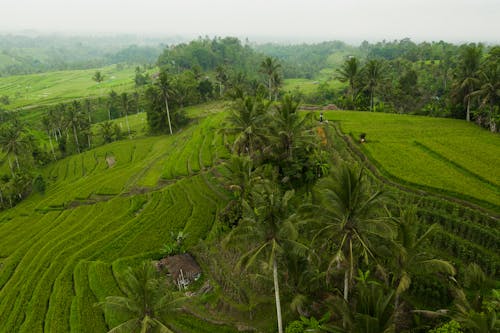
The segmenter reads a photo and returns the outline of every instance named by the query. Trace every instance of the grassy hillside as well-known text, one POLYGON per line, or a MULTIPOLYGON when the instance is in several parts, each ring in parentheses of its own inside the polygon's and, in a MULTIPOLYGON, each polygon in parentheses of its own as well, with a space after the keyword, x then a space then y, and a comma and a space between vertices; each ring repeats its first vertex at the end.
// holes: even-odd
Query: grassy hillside
MULTIPOLYGON (((217 212, 225 201, 224 193, 213 180, 208 168, 229 154, 223 146, 223 137, 216 132, 224 114, 216 114, 209 117, 197 119, 179 134, 172 136, 147 137, 113 143, 51 164, 42 171, 49 183, 45 194, 32 196, 14 208, 0 213, 0 332, 102 332, 117 324, 120 320, 93 306, 110 294, 120 295, 120 273, 127 265, 144 257, 159 256, 161 247, 171 238, 171 234, 182 230, 188 235, 187 244, 191 245, 210 234, 217 212)), ((189 323, 193 332, 208 331, 207 325, 200 326, 181 316, 178 323, 173 324, 184 327, 189 323)), ((199 114, 199 110, 191 109, 190 114, 199 114)))
POLYGON ((107 94, 112 90, 119 92, 133 89, 134 85, 135 67, 108 66, 100 69, 74 70, 42 73, 42 74, 23 75, 4 77, 0 77, 0 96, 9 96, 10 104, 2 107, 12 109, 22 107, 32 107, 36 105, 44 105, 92 96, 96 97, 107 94), (97 70, 100 70, 104 77, 104 81, 98 84, 92 78, 97 70))
POLYGON ((357 141, 361 133, 367 133, 367 143, 362 145, 363 152, 369 155, 387 175, 402 182, 424 187, 479 202, 500 207, 500 144, 500 137, 476 126, 460 120, 377 113, 337 111, 329 111, 324 113, 327 119, 339 122, 343 132, 351 134, 357 141))

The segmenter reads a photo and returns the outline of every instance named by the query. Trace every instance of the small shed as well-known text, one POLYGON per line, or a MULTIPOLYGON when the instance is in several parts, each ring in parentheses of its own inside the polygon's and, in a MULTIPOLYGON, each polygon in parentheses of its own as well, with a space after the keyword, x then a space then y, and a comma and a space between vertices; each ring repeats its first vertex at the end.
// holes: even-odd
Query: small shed
POLYGON ((187 253, 166 257, 160 260, 157 265, 158 269, 162 269, 167 268, 169 274, 172 278, 174 282, 180 289, 184 289, 190 284, 200 278, 202 272, 200 267, 191 255, 187 253))

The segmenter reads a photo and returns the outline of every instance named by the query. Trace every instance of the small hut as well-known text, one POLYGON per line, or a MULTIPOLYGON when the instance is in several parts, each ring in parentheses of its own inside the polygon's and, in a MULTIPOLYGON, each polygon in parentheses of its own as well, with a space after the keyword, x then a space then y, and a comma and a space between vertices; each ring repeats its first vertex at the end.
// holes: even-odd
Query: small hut
POLYGON ((157 267, 159 269, 167 268, 169 274, 179 289, 186 289, 187 286, 200 278, 202 272, 200 266, 196 262, 193 257, 189 254, 185 253, 186 254, 181 254, 167 257, 162 259, 158 262, 157 267))

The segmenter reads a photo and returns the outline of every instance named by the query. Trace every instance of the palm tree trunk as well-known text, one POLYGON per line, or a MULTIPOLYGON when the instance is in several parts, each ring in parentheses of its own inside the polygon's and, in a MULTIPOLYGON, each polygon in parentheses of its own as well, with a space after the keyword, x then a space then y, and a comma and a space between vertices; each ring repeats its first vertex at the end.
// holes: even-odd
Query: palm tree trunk
POLYGON ((283 333, 282 321, 281 308, 280 300, 279 287, 278 278, 277 261, 275 256, 273 259, 273 276, 275 293, 276 309, 277 313, 278 329, 278 333, 283 333))
POLYGON ((356 107, 354 102, 355 96, 354 86, 354 82, 351 82, 351 100, 353 104, 351 105, 353 105, 353 109, 356 110, 356 107))
POLYGON ((50 132, 49 130, 48 134, 49 140, 50 145, 54 160, 56 160, 56 156, 55 154, 53 145, 50 132))
POLYGON ((470 96, 468 96, 467 99, 466 117, 466 121, 469 122, 470 122, 470 96))
POLYGON ((490 131, 494 133, 495 131, 496 133, 496 124, 494 120, 493 113, 493 105, 491 105, 489 115, 489 123, 490 131))
POLYGON ((9 154, 7 154, 7 155, 9 166, 10 169, 13 177, 15 176, 15 173, 14 173, 11 161, 9 154))
POLYGON ((270 75, 268 82, 269 95, 269 99, 270 101, 272 100, 272 96, 271 81, 271 77, 270 75))
POLYGON ((171 135, 173 134, 171 125, 171 121, 169 111, 168 100, 166 94, 165 95, 165 102, 167 114, 169 129, 171 135))
POLYGON ((77 148, 77 152, 80 153, 79 142, 78 143, 78 138, 75 125, 71 126, 73 127, 73 132, 75 140, 75 143, 77 148))
POLYGON ((125 114, 127 127, 129 136, 129 138, 131 138, 131 134, 128 118, 128 113, 126 112, 125 114))
POLYGON ((17 154, 14 154, 17 168, 20 172, 20 169, 21 171, 20 166, 17 154))
POLYGON ((373 103, 374 105, 373 101, 373 97, 374 99, 373 94, 373 88, 370 92, 370 109, 373 113, 373 103))

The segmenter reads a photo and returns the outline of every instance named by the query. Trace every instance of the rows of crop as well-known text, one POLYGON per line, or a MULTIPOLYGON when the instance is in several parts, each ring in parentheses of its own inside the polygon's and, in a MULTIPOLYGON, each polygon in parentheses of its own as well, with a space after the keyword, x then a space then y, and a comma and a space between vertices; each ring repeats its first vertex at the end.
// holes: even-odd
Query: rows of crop
POLYGON ((497 190, 485 187, 484 182, 471 175, 479 175, 497 185, 500 175, 496 167, 500 162, 500 138, 479 128, 461 121, 446 119, 360 112, 324 112, 327 119, 340 121, 343 133, 351 133, 355 141, 362 132, 367 133, 367 143, 360 146, 387 176, 407 183, 435 189, 467 200, 472 197, 476 198, 478 202, 485 201, 500 207, 500 196, 497 190), (421 149, 413 142, 421 142, 442 155, 445 159, 439 159, 421 149), (455 165, 446 162, 446 159, 454 161, 455 165), (468 170, 470 174, 464 174, 463 170, 468 170))
POLYGON ((102 311, 94 305, 99 301, 92 292, 89 281, 90 269, 94 263, 86 261, 80 261, 74 269, 74 289, 76 294, 73 298, 71 306, 70 324, 71 332, 80 333, 86 333, 103 332, 107 331, 107 326, 102 313, 102 311))
POLYGON ((187 197, 193 207, 193 211, 190 217, 184 227, 184 232, 187 236, 187 245, 194 245, 201 239, 205 238, 212 226, 215 219, 218 208, 213 197, 204 194, 210 191, 200 191, 200 188, 204 188, 206 186, 201 177, 197 177, 189 180, 189 181, 184 188, 187 194, 187 197))
POLYGON ((13 209, 0 213, 0 255, 2 262, 0 273, 0 331, 25 332, 100 332, 124 320, 93 306, 109 295, 116 295, 120 293, 114 272, 109 268, 112 261, 113 270, 121 270, 127 265, 159 252, 163 244, 171 240, 172 235, 182 230, 191 235, 193 242, 205 237, 213 224, 220 200, 225 198, 215 183, 205 175, 182 179, 158 191, 138 195, 126 194, 143 179, 157 179, 166 168, 173 170, 175 176, 197 173, 204 167, 213 165, 215 154, 203 159, 199 150, 215 151, 216 132, 210 127, 217 123, 210 117, 172 137, 165 136, 118 142, 53 163, 46 168, 44 175, 48 182, 47 194, 33 196, 13 209), (79 199, 84 205, 69 209, 68 203, 79 199), (111 169, 104 158, 113 156, 116 162, 111 169), (114 194, 103 198, 103 203, 95 194, 114 194))
MULTIPOLYGON (((17 331, 19 327, 25 319, 24 315, 30 312, 35 307, 37 316, 43 319, 37 322, 37 327, 32 327, 33 331, 41 331, 47 299, 43 300, 32 297, 38 293, 43 293, 48 298, 51 289, 51 285, 40 287, 36 289, 43 276, 47 276, 48 269, 54 261, 54 255, 64 248, 63 240, 78 232, 80 225, 74 222, 80 218, 86 219, 91 212, 90 208, 88 211, 76 210, 65 216, 66 218, 56 227, 50 230, 45 236, 34 241, 17 266, 15 271, 9 280, 1 290, 0 305, 0 311, 1 315, 4 319, 0 320, 9 331, 17 331), (35 306, 35 302, 40 303, 35 306)), ((28 316, 26 316, 27 321, 32 319, 28 316)))
POLYGON ((50 264, 41 277, 37 282, 37 287, 32 295, 32 299, 26 313, 31 320, 24 323, 22 328, 29 328, 25 331, 31 331, 30 324, 36 324, 39 320, 37 317, 40 311, 41 307, 48 305, 47 312, 44 319, 46 331, 69 331, 69 321, 71 298, 73 294, 73 270, 80 258, 84 258, 92 253, 94 249, 92 245, 96 243, 96 239, 101 235, 101 229, 107 224, 118 224, 125 215, 117 214, 117 208, 126 204, 126 200, 122 200, 122 202, 116 205, 109 204, 105 205, 96 205, 93 214, 89 214, 89 219, 81 223, 80 230, 68 235, 54 246, 58 251, 52 254, 49 249, 47 256, 52 258, 50 264))
MULTIPOLYGON (((432 247, 437 250, 438 255, 443 255, 459 266, 469 263, 474 262, 481 266, 487 272, 493 275, 498 274, 498 267, 500 263, 500 258, 498 251, 500 244, 500 221, 494 217, 456 202, 439 198, 429 195, 423 195, 413 192, 404 191, 389 184, 385 184, 386 188, 393 197, 398 198, 398 202, 390 207, 394 214, 398 214, 400 208, 409 205, 417 205, 420 218, 424 223, 422 227, 422 232, 432 223, 440 224, 441 228, 432 238, 432 247)), ((341 153, 346 147, 337 135, 336 138, 337 150, 341 153)), ((347 151, 351 151, 351 157, 345 156, 345 158, 361 162, 350 147, 347 151)), ((380 182, 381 179, 372 176, 373 180, 380 182)))

